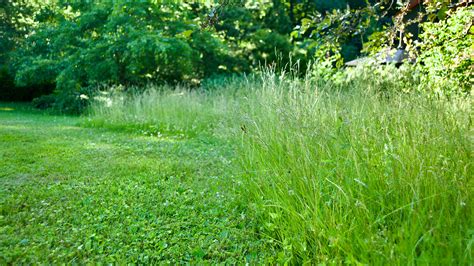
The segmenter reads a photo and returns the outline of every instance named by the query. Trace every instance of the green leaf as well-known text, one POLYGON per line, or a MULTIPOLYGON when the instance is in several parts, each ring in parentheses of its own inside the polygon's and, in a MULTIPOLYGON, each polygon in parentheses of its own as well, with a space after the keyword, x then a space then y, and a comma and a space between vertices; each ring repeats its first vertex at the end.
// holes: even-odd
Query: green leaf
POLYGON ((180 34, 186 38, 189 38, 193 32, 193 30, 187 30, 183 32, 180 34))

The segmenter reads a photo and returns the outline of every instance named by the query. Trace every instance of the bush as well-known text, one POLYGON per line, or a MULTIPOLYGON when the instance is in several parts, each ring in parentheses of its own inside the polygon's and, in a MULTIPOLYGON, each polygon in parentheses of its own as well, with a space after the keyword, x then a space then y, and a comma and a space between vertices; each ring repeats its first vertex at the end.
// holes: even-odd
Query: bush
POLYGON ((50 94, 51 95, 47 95, 41 96, 32 100, 32 105, 36 108, 41 109, 45 109, 52 108, 54 105, 56 101, 56 97, 55 96, 50 94))
POLYGON ((270 30, 264 29, 266 30, 259 30, 252 34, 251 39, 253 46, 251 50, 252 59, 254 60, 254 65, 259 65, 271 64, 277 62, 282 64, 281 68, 285 67, 285 65, 289 60, 292 51, 292 47, 287 37, 276 32, 270 30))
POLYGON ((474 81, 472 76, 474 61, 473 57, 474 29, 472 22, 474 19, 474 6, 460 8, 453 12, 447 19, 436 22, 427 22, 422 24, 423 32, 419 46, 420 51, 418 68, 421 72, 421 81, 424 88, 437 94, 470 93, 474 81))
POLYGON ((82 88, 76 92, 70 92, 58 91, 52 94, 40 96, 40 97, 33 99, 32 103, 34 107, 41 109, 51 109, 52 112, 57 113, 73 115, 77 115, 83 113, 87 108, 90 104, 91 99, 96 93, 95 88, 94 90, 82 88))
POLYGON ((52 92, 54 88, 54 85, 48 84, 37 84, 26 86, 16 86, 14 80, 14 76, 10 72, 6 66, 0 66, 0 101, 30 101, 35 98, 52 92))
POLYGON ((15 96, 13 88, 15 87, 14 84, 14 79, 10 74, 6 66, 0 65, 0 100, 10 100, 15 96))

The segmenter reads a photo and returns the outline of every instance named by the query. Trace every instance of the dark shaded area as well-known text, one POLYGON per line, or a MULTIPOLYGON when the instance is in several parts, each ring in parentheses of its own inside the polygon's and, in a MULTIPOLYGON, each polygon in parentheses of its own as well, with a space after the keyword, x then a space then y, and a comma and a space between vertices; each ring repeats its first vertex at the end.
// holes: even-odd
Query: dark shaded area
POLYGON ((13 76, 9 74, 7 68, 0 68, 0 101, 20 101, 18 102, 30 101, 34 99, 43 95, 51 94, 54 90, 56 84, 40 84, 32 86, 25 86, 21 87, 15 85, 14 78, 13 76))

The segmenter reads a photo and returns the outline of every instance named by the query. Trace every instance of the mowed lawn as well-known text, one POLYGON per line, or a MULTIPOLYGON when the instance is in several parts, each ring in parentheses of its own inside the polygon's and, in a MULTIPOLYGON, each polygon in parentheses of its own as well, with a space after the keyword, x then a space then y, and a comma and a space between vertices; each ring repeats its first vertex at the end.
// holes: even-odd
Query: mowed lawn
POLYGON ((124 261, 145 263, 156 261, 173 263, 188 262, 216 262, 239 263, 258 260, 262 255, 263 243, 256 238, 253 224, 234 189, 238 184, 231 175, 232 159, 232 150, 218 140, 198 138, 187 139, 179 136, 150 136, 80 126, 83 118, 54 116, 31 110, 27 106, 0 104, 0 263, 37 262, 103 262, 124 261))

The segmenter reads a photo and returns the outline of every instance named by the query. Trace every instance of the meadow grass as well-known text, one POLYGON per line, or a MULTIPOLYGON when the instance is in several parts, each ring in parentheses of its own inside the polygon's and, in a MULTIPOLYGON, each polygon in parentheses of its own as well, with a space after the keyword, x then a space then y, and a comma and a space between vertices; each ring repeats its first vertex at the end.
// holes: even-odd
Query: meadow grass
POLYGON ((159 136, 163 135, 175 137, 190 138, 203 136, 212 137, 218 135, 223 128, 229 128, 224 123, 232 121, 228 119, 222 119, 222 115, 231 114, 236 110, 238 102, 236 100, 237 95, 242 96, 240 88, 242 82, 228 80, 229 86, 226 90, 220 91, 214 88, 212 84, 208 85, 209 90, 191 90, 185 87, 155 86, 149 86, 145 88, 132 88, 125 93, 121 89, 114 88, 103 92, 97 98, 89 112, 90 116, 82 125, 136 132, 138 128, 141 133, 159 136))
POLYGON ((245 129, 239 151, 243 169, 248 172, 243 177, 250 202, 260 216, 260 221, 264 234, 275 240, 281 250, 280 258, 289 262, 309 262, 389 264, 472 264, 473 227, 472 196, 473 189, 472 168, 471 110, 468 100, 435 100, 418 94, 380 93, 377 88, 354 82, 351 88, 334 89, 321 87, 309 81, 290 80, 279 77, 268 77, 256 94, 256 99, 245 111, 245 129))
POLYGON ((474 227, 472 193, 472 117, 469 99, 437 99, 421 94, 390 91, 390 83, 381 83, 378 77, 355 79, 341 86, 308 77, 299 79, 285 73, 278 75, 273 71, 267 71, 259 77, 215 84, 218 89, 188 90, 184 89, 170 90, 151 88, 140 94, 120 94, 110 97, 108 106, 103 101, 95 104, 86 125, 133 130, 155 129, 154 134, 179 133, 186 137, 211 136, 236 149, 235 167, 228 166, 238 184, 239 196, 243 199, 248 213, 256 217, 259 226, 256 231, 262 239, 273 247, 267 262, 291 263, 446 264, 473 264, 474 227))
POLYGON ((266 71, 260 75, 210 82, 200 89, 175 88, 151 86, 145 89, 124 91, 115 87, 101 93, 91 107, 89 114, 81 118, 48 115, 20 105, 2 104, 0 108, 0 263, 55 263, 124 262, 151 263, 156 262, 200 264, 204 263, 333 264, 472 264, 474 239, 472 159, 472 114, 470 98, 437 99, 420 93, 399 93, 401 86, 371 75, 342 83, 332 83, 312 77, 296 78, 291 74, 266 71))

